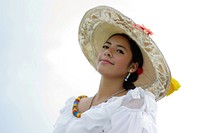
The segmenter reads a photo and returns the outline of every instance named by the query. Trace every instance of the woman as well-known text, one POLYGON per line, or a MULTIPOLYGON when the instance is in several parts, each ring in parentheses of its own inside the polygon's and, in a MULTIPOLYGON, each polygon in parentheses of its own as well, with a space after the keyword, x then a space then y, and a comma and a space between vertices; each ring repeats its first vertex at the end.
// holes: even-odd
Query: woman
MULTIPOLYGON (((81 22, 79 29, 79 41, 83 51, 88 60, 101 75, 101 79, 98 92, 93 97, 81 96, 77 98, 73 97, 67 100, 65 107, 61 110, 61 114, 56 123, 54 133, 156 133, 156 101, 164 97, 169 91, 168 89, 171 82, 170 72, 164 57, 150 37, 151 31, 143 27, 136 24, 130 19, 111 7, 103 6, 99 6, 87 11, 81 22)), ((179 85, 177 81, 175 83, 179 85)))

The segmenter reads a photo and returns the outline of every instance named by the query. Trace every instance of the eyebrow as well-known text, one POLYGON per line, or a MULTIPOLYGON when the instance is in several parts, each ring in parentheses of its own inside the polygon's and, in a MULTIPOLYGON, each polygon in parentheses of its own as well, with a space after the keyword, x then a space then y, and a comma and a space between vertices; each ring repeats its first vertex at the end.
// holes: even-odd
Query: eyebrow
MULTIPOLYGON (((124 49, 127 51, 126 47, 123 46, 119 44, 116 46, 124 49)), ((107 43, 111 45, 112 45, 112 43, 108 41, 104 42, 107 43)))

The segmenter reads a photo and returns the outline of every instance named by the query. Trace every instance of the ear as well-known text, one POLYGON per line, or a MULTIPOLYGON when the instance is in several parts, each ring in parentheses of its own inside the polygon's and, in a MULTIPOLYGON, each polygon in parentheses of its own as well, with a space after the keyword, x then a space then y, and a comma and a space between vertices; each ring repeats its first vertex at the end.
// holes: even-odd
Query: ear
POLYGON ((129 68, 128 72, 132 73, 136 71, 137 70, 139 65, 137 64, 139 63, 132 63, 129 68))

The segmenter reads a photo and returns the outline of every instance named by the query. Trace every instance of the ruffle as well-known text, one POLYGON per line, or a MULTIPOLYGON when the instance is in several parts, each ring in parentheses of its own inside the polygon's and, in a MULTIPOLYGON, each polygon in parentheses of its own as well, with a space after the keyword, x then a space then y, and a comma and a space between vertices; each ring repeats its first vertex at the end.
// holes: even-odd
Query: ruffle
MULTIPOLYGON (((100 133, 111 133, 113 124, 116 121, 113 121, 115 115, 117 111, 121 111, 121 114, 126 114, 122 116, 128 118, 131 116, 138 117, 142 117, 137 120, 140 120, 141 127, 146 131, 150 131, 154 130, 155 120, 155 114, 157 107, 155 99, 155 96, 151 93, 139 87, 138 87, 133 90, 130 90, 126 95, 119 97, 113 97, 106 102, 93 107, 89 110, 88 110, 83 113, 82 112, 81 118, 76 118, 72 115, 72 111, 71 111, 75 97, 68 99, 66 103, 64 108, 60 111, 61 114, 57 121, 55 125, 55 129, 58 131, 53 133, 69 133, 73 132, 74 133, 78 132, 85 133, 91 133, 95 132, 100 133), (144 101, 141 107, 140 108, 132 109, 125 106, 125 103, 131 100, 135 100, 136 99, 141 99, 144 101), (66 128, 73 127, 74 125, 76 124, 76 129, 71 128, 70 131, 66 128), (139 116, 135 116, 135 114, 139 114, 139 116)), ((120 116, 115 116, 118 117, 120 116)))
POLYGON ((54 129, 53 133, 65 133, 65 131, 68 126, 68 124, 71 120, 73 116, 72 115, 72 110, 73 102, 75 99, 75 97, 71 97, 65 102, 65 106, 60 110, 60 115, 56 121, 55 126, 54 124, 54 129))

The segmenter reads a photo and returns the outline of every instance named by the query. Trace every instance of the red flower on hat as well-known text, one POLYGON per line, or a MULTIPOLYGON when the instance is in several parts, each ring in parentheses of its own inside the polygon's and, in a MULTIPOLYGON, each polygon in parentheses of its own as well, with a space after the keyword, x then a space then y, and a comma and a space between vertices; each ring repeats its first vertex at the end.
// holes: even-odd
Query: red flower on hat
POLYGON ((143 69, 142 68, 138 68, 137 70, 137 74, 140 75, 143 73, 143 69))
POLYGON ((138 24, 134 24, 133 27, 140 27, 143 31, 149 35, 153 35, 153 33, 150 29, 146 28, 142 23, 142 26, 138 24))

